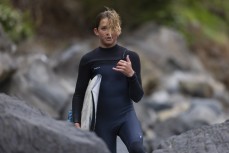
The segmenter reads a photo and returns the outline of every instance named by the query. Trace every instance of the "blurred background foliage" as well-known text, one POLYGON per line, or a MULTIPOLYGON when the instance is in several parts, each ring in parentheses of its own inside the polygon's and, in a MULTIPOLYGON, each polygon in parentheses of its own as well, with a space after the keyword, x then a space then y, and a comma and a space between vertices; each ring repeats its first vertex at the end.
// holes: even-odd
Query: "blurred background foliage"
POLYGON ((7 0, 1 0, 0 7, 0 23, 4 30, 8 35, 14 42, 18 42, 28 37, 33 35, 33 24, 31 18, 30 20, 30 15, 28 11, 22 12, 19 10, 11 6, 13 5, 7 0))
POLYGON ((206 38, 221 43, 225 43, 228 41, 229 5, 229 1, 221 0, 172 0, 140 0, 142 1, 134 0, 128 1, 118 0, 114 1, 108 0, 102 0, 98 1, 90 0, 48 0, 50 1, 42 0, 20 0, 22 1, 14 0, 1 0, 0 7, 0 22, 5 30, 13 40, 18 41, 22 40, 30 36, 34 33, 38 35, 52 36, 84 36, 90 33, 95 17, 100 11, 104 10, 104 6, 113 8, 119 12, 122 18, 124 31, 131 31, 135 29, 148 21, 152 21, 158 24, 170 26, 182 32, 190 43, 195 43, 195 42, 206 38))
POLYGON ((95 16, 96 13, 97 15, 100 11, 105 10, 103 6, 107 6, 113 8, 119 12, 122 18, 124 28, 130 28, 130 30, 135 28, 148 21, 153 20, 160 23, 167 21, 165 22, 171 21, 172 17, 170 11, 171 13, 171 8, 172 0, 148 0, 136 1, 138 0, 130 1, 129 0, 125 1, 120 0, 114 1, 102 0, 98 2, 91 0, 84 0, 86 1, 82 1, 82 4, 87 24, 91 24, 91 21, 93 21, 95 16))
POLYGON ((172 14, 173 12, 173 21, 171 24, 175 27, 180 30, 186 35, 189 40, 194 41, 198 41, 201 39, 206 39, 204 38, 210 39, 217 42, 218 43, 226 43, 228 40, 227 35, 228 37, 229 10, 229 1, 219 0, 210 0, 212 1, 205 0, 201 0, 197 1, 193 0, 177 0, 173 5, 173 9, 172 14))

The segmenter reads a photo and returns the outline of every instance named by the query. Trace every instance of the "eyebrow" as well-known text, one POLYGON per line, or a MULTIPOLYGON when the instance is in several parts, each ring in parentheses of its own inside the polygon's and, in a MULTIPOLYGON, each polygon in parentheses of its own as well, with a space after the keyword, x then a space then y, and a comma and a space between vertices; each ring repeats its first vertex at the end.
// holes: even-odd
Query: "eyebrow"
POLYGON ((100 28, 107 28, 109 26, 105 25, 101 25, 100 28))

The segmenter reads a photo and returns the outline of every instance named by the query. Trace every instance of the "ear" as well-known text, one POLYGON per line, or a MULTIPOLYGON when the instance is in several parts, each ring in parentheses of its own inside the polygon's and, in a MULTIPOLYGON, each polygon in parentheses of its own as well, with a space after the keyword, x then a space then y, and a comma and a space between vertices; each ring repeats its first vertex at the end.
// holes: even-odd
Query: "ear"
POLYGON ((98 30, 97 28, 94 28, 94 33, 97 37, 99 35, 98 30))

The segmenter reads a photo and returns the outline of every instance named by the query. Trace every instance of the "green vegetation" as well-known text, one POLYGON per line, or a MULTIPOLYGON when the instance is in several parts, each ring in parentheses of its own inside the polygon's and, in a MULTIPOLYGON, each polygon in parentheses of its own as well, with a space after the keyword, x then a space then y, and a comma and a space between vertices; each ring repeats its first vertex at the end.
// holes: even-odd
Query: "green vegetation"
POLYGON ((119 0, 114 1, 108 0, 102 0, 98 1, 90 0, 85 0, 81 2, 82 4, 87 24, 88 25, 90 25, 94 19, 96 14, 105 9, 104 5, 105 6, 112 8, 118 11, 122 18, 124 28, 128 25, 128 29, 132 29, 136 27, 141 25, 143 23, 153 19, 154 20, 158 22, 160 22, 163 20, 170 20, 171 18, 169 14, 172 0, 140 0, 142 1, 136 0, 129 1, 119 0))
POLYGON ((90 24, 94 19, 95 15, 102 10, 104 10, 104 6, 108 6, 115 9, 121 14, 123 22, 124 28, 126 27, 130 30, 144 23, 149 21, 153 21, 159 24, 167 25, 175 28, 182 31, 191 44, 192 42, 207 38, 220 43, 224 43, 228 41, 229 21, 229 1, 223 0, 163 0, 140 0, 125 1, 121 0, 111 1, 103 0, 99 1, 89 0, 83 0, 82 3, 87 24, 90 24))
POLYGON ((23 12, 23 13, 16 9, 11 6, 10 2, 6 0, 2 0, 1 4, 0 5, 0 23, 2 26, 4 30, 8 35, 14 42, 19 42, 24 39, 32 35, 33 33, 33 28, 32 23, 29 18, 29 12, 23 12))
POLYGON ((223 43, 225 44, 228 40, 228 35, 229 29, 228 25, 229 21, 229 14, 227 10, 229 10, 229 2, 227 1, 223 1, 213 0, 210 2, 207 0, 201 0, 197 1, 191 0, 178 0, 176 4, 173 4, 173 17, 174 19, 172 25, 182 31, 187 37, 190 42, 198 41, 201 39, 206 39, 204 38, 210 39, 218 43, 223 43))
MULTIPOLYGON (((42 25, 51 26, 50 29, 53 29, 53 25, 57 26, 56 30, 62 31, 64 29, 57 29, 62 24, 74 25, 72 30, 78 30, 79 33, 86 28, 92 28, 92 24, 95 19, 95 16, 101 11, 105 9, 105 6, 116 9, 121 16, 123 23, 123 28, 129 31, 133 30, 139 26, 149 21, 153 21, 158 24, 167 25, 179 30, 184 33, 184 34, 191 44, 192 43, 207 38, 220 43, 224 43, 228 42, 229 22, 229 1, 223 0, 145 0, 133 0, 129 1, 125 0, 102 0, 98 1, 92 0, 84 0, 75 2, 75 0, 61 1, 50 0, 48 4, 46 0, 40 0, 38 9, 34 9, 33 5, 38 4, 27 1, 23 2, 17 1, 17 4, 26 3, 26 8, 19 8, 25 10, 30 10, 32 14, 39 15, 38 17, 36 16, 31 20, 29 12, 21 11, 11 6, 10 2, 14 0, 1 0, 0 9, 0 22, 7 33, 14 41, 19 41, 32 35, 35 23, 39 22, 43 22, 42 25), (71 18, 63 17, 65 15, 71 16, 71 18), (69 11, 68 9, 72 10, 77 9, 79 11, 69 11), (72 5, 73 1, 77 4, 78 5, 72 5)), ((36 28, 37 31, 40 28, 36 28)))

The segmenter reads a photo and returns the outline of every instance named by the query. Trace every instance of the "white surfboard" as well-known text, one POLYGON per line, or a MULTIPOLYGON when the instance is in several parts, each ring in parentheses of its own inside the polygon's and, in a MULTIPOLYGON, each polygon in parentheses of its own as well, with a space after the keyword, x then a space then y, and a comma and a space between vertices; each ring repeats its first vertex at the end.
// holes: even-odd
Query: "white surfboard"
POLYGON ((96 121, 97 104, 98 102, 99 93, 100 85, 102 77, 100 74, 98 74, 91 80, 89 82, 88 86, 86 90, 81 113, 81 128, 85 130, 91 130, 91 128, 94 129, 96 121), (94 121, 93 123, 91 122, 94 121))

